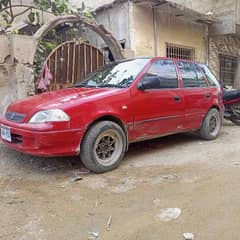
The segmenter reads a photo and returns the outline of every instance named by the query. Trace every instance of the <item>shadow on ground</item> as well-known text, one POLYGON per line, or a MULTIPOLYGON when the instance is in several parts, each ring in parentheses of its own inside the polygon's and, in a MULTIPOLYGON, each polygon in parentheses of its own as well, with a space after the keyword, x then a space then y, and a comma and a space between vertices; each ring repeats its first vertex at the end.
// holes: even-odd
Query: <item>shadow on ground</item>
MULTIPOLYGON (((38 157, 32 156, 17 152, 7 147, 0 143, 0 160, 1 158, 0 166, 1 168, 0 173, 6 171, 11 168, 14 168, 28 172, 33 172, 52 174, 50 173, 58 174, 62 174, 74 170, 80 169, 84 167, 80 160, 79 156, 67 157, 60 157, 48 158, 38 157)), ((145 141, 131 144, 130 145, 125 157, 124 162, 125 165, 131 162, 132 158, 137 158, 144 154, 152 153, 160 151, 170 151, 177 148, 181 149, 181 147, 191 144, 195 142, 204 142, 204 140, 201 140, 197 135, 188 133, 181 133, 183 134, 178 134, 145 141)), ((221 133, 221 138, 228 134, 228 128, 234 125, 230 122, 224 122, 224 129, 221 133)))

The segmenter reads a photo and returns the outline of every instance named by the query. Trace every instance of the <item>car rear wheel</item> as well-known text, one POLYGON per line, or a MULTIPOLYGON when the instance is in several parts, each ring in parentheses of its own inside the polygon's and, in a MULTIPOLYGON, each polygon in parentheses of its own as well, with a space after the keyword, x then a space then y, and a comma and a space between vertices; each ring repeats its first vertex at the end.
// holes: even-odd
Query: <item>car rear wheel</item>
POLYGON ((219 134, 221 127, 222 122, 221 119, 220 113, 217 109, 213 108, 209 110, 203 121, 202 125, 199 132, 200 137, 207 140, 212 140, 216 139, 219 134))
POLYGON ((85 136, 81 145, 80 157, 84 165, 93 172, 100 173, 104 172, 109 171, 117 167, 120 163, 124 156, 126 148, 126 138, 124 132, 121 127, 117 124, 113 122, 109 121, 102 121, 92 126, 87 132, 85 136))

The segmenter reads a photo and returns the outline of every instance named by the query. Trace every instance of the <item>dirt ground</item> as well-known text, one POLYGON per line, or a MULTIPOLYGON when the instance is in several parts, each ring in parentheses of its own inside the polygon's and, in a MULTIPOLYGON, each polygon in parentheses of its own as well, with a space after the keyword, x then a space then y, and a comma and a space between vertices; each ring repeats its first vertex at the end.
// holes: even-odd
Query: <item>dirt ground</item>
POLYGON ((119 168, 111 172, 99 175, 93 174, 82 174, 82 165, 77 158, 66 158, 50 159, 38 158, 18 153, 0 144, 0 239, 35 240, 84 240, 90 237, 90 232, 99 232, 97 239, 108 240, 176 240, 183 239, 182 234, 186 232, 193 233, 196 240, 202 240, 239 239, 240 193, 240 128, 229 123, 225 123, 220 136, 217 140, 210 142, 201 140, 194 136, 185 134, 177 135, 132 145, 119 168), (179 208, 181 211, 179 216, 169 221, 163 221, 160 214, 165 208, 179 208), (108 228, 106 222, 110 223, 108 228))

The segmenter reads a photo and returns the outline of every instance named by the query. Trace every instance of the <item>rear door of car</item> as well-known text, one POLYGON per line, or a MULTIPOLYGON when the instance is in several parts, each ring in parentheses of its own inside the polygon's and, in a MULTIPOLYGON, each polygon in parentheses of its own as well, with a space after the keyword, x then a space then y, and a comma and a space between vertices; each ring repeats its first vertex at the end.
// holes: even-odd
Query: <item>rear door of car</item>
POLYGON ((132 94, 134 114, 134 139, 136 140, 178 132, 183 129, 183 122, 185 107, 184 99, 182 91, 184 91, 180 87, 175 65, 173 60, 165 59, 156 59, 151 65, 143 77, 137 84, 138 84, 147 76, 158 76, 160 83, 160 87, 151 89, 139 90, 136 85, 132 90, 132 94))
POLYGON ((213 97, 212 92, 210 87, 209 89, 208 83, 205 77, 198 64, 192 62, 186 61, 182 61, 178 60, 180 61, 176 61, 178 67, 182 82, 183 93, 185 101, 186 107, 185 112, 184 129, 195 130, 200 128, 202 121, 212 104, 212 99, 213 97))

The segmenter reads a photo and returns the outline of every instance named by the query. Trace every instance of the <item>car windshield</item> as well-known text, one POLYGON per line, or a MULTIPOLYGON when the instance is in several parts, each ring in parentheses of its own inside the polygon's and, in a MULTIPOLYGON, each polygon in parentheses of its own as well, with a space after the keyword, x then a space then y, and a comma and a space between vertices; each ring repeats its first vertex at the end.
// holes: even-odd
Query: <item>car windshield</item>
POLYGON ((129 87, 134 80, 144 67, 149 61, 149 59, 135 59, 133 60, 113 63, 105 66, 99 70, 91 74, 84 80, 74 85, 74 87, 108 87, 124 88, 129 87))

